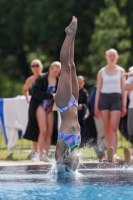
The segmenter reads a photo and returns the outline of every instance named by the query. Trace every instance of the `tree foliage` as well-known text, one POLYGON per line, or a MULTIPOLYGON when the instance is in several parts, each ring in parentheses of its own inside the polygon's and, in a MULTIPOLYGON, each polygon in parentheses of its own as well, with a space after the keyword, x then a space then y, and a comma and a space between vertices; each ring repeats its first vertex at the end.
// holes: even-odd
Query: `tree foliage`
POLYGON ((118 52, 120 57, 118 63, 120 65, 125 68, 127 67, 128 62, 129 58, 131 55, 130 51, 131 45, 131 38, 130 40, 131 33, 130 29, 127 25, 127 22, 126 17, 121 15, 114 2, 109 0, 106 0, 107 7, 103 9, 101 9, 100 13, 95 19, 95 27, 91 42, 89 46, 89 49, 90 53, 88 57, 90 65, 92 66, 91 69, 93 74, 96 74, 98 70, 102 67, 106 65, 105 56, 105 51, 111 48, 115 48, 118 52))
POLYGON ((22 94, 22 86, 25 80, 31 73, 29 65, 32 59, 37 58, 43 62, 44 67, 44 71, 46 71, 52 61, 59 60, 61 46, 65 36, 64 30, 74 14, 78 19, 78 29, 75 44, 75 61, 77 69, 77 73, 85 76, 86 82, 91 79, 94 79, 99 68, 104 65, 104 53, 106 49, 113 47, 117 49, 120 55, 119 63, 124 67, 132 64, 133 59, 131 55, 131 50, 133 49, 132 40, 133 36, 132 19, 133 18, 132 11, 132 4, 130 7, 131 0, 116 0, 114 4, 112 0, 95 0, 91 1, 85 0, 83 1, 69 0, 65 2, 58 0, 49 2, 48 0, 37 0, 39 1, 31 0, 14 0, 10 1, 6 0, 0 0, 0 6, 1 10, 0 15, 0 72, 0 78, 3 82, 4 86, 0 88, 0 96, 2 97, 13 96, 18 94, 22 94))

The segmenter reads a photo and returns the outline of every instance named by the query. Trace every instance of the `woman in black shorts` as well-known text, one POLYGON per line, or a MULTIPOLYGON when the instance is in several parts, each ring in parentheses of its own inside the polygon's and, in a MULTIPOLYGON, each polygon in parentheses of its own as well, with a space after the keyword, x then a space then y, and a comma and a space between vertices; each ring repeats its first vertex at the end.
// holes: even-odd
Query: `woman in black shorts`
POLYGON ((117 139, 118 141, 117 134, 118 126, 120 119, 120 117, 125 115, 126 113, 126 101, 125 84, 124 69, 116 64, 116 63, 118 59, 118 54, 116 50, 114 49, 110 49, 106 51, 106 55, 107 65, 101 69, 98 73, 97 80, 97 90, 95 100, 95 117, 99 117, 101 114, 104 126, 104 131, 105 139, 107 150, 107 160, 110 162, 116 161, 118 157, 116 156, 117 144, 117 139))

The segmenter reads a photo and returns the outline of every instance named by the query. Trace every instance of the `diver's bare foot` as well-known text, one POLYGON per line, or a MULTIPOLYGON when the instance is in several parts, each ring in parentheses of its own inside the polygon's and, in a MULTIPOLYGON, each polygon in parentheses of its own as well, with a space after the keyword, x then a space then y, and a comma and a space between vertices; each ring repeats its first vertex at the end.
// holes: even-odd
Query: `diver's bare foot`
POLYGON ((68 27, 65 28, 65 32, 70 35, 72 34, 73 36, 76 32, 77 28, 77 19, 74 15, 72 19, 72 20, 68 27))

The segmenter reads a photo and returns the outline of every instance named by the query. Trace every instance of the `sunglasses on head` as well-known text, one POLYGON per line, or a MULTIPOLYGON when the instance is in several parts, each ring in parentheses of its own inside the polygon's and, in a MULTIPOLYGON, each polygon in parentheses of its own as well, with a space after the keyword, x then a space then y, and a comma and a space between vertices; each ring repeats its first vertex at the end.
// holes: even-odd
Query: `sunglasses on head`
POLYGON ((36 67, 38 68, 39 66, 39 64, 34 64, 30 66, 33 68, 36 67))

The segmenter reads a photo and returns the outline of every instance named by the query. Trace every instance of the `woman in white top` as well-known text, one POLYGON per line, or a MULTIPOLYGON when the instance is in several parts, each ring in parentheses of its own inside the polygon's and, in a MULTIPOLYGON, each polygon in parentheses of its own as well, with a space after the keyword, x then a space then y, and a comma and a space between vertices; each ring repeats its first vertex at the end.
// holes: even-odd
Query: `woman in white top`
POLYGON ((95 116, 98 117, 101 115, 103 120, 104 128, 105 139, 107 150, 107 160, 110 162, 114 162, 117 158, 116 154, 117 146, 117 134, 118 126, 120 119, 120 117, 125 115, 126 113, 126 103, 125 82, 125 78, 123 74, 124 74, 125 70, 121 67, 116 64, 117 61, 119 56, 118 55, 117 51, 114 49, 110 49, 106 51, 106 55, 105 56, 107 63, 107 65, 100 70, 99 70, 97 78, 97 88, 95 100, 95 116))

